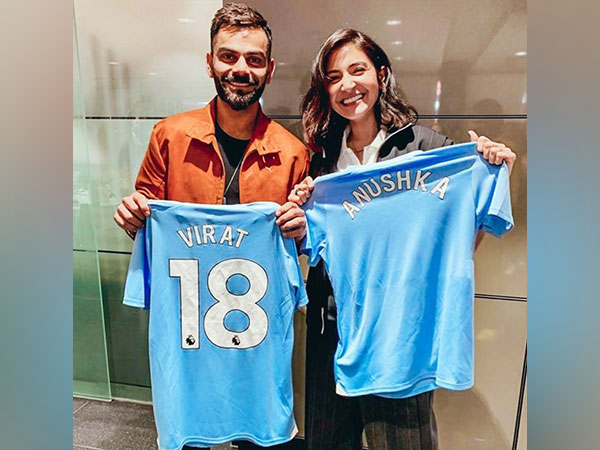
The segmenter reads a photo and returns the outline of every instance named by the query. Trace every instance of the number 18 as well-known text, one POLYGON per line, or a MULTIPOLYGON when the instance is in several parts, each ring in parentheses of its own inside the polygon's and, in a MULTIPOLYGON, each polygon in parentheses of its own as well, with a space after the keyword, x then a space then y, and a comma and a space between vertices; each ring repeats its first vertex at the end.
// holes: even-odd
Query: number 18
MULTIPOLYGON (((268 317, 264 309, 256 303, 262 300, 268 290, 268 279, 266 271, 254 261, 238 258, 220 261, 210 270, 207 279, 207 286, 211 295, 217 302, 208 308, 204 317, 204 329, 206 336, 214 345, 224 348, 246 349, 259 345, 266 337, 268 330, 268 317), (225 325, 225 318, 230 311, 242 311, 248 317, 249 323, 247 328, 240 332, 230 331, 225 325), (227 282, 233 275, 242 275, 249 281, 249 289, 243 294, 232 294, 227 287, 227 282)), ((200 345, 199 326, 199 259, 169 259, 169 276, 180 280, 181 345, 183 349, 198 349, 200 345)))

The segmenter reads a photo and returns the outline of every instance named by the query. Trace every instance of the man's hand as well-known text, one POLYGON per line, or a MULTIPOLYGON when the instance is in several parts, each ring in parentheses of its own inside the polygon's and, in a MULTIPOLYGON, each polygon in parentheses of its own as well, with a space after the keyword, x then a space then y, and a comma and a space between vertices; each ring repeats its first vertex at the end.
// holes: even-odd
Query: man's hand
POLYGON ((310 198, 314 185, 313 179, 308 175, 301 183, 297 184, 291 192, 288 197, 288 201, 296 203, 298 206, 302 206, 310 198))
POLYGON ((147 198, 142 194, 136 191, 130 195, 123 198, 114 215, 113 218, 117 225, 121 228, 133 239, 135 236, 135 232, 144 225, 146 217, 150 217, 150 209, 147 203, 147 198))
POLYGON ((275 214, 277 218, 276 223, 280 228, 284 237, 294 237, 297 243, 306 235, 306 220, 304 211, 294 202, 287 202, 277 210, 275 214))
POLYGON ((479 136, 473 131, 469 129, 468 133, 472 142, 477 142, 477 150, 483 154, 483 158, 487 160, 490 164, 500 165, 504 162, 506 162, 510 175, 517 156, 509 147, 501 143, 495 142, 484 136, 479 136))

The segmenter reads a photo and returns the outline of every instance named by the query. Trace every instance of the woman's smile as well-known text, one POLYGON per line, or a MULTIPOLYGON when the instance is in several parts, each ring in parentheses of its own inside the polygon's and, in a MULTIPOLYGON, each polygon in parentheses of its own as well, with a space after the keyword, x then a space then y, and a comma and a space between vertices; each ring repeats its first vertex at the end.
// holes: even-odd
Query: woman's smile
POLYGON ((340 103, 345 106, 351 106, 356 103, 363 98, 367 94, 365 93, 360 93, 348 98, 346 98, 341 100, 340 103))

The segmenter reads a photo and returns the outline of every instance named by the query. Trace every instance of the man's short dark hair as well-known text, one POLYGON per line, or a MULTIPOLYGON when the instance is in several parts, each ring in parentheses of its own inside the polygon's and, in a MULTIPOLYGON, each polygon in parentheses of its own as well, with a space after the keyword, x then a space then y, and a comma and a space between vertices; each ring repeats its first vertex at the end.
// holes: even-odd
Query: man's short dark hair
POLYGON ((238 3, 228 3, 217 11, 212 21, 210 34, 211 40, 211 52, 214 39, 221 28, 261 28, 266 34, 268 43, 267 48, 267 56, 269 59, 271 54, 272 38, 271 31, 267 24, 267 22, 261 14, 255 9, 244 4, 238 3))

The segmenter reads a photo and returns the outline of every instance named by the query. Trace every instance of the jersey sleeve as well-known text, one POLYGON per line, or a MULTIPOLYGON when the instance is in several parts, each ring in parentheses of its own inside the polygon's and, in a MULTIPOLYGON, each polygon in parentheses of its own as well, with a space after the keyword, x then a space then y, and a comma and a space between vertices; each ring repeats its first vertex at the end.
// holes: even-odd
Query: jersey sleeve
POLYGON ((316 266, 324 254, 327 245, 326 234, 326 217, 324 205, 315 200, 317 197, 314 192, 313 195, 303 207, 306 216, 307 228, 307 233, 300 246, 300 252, 308 256, 308 262, 310 266, 316 266))
POLYGON ((513 228, 514 223, 512 214, 511 205, 508 168, 504 162, 501 166, 492 165, 488 163, 480 156, 478 156, 479 160, 476 166, 474 179, 475 204, 478 228, 499 237, 513 228))
POLYGON ((149 309, 150 301, 150 275, 148 254, 147 235, 147 225, 137 231, 125 284, 123 303, 128 306, 146 309, 149 309))
POLYGON ((286 251, 284 256, 285 262, 285 266, 289 283, 290 289, 292 293, 292 298, 296 310, 308 303, 308 299, 301 269, 296 253, 296 248, 293 239, 289 239, 289 245, 286 241, 286 251))

